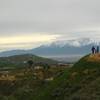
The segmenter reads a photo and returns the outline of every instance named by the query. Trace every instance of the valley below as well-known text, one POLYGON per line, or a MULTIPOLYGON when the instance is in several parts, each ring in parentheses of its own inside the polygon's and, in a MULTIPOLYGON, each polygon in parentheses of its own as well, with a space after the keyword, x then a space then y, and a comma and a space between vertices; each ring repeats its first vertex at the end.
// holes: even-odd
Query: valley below
POLYGON ((35 55, 26 54, 24 55, 19 55, 7 57, 1 57, 0 60, 0 100, 100 100, 100 54, 90 54, 83 57, 79 60, 77 62, 71 63, 63 62, 55 60, 53 60, 49 58, 40 57, 35 55))
POLYGON ((1 57, 0 60, 0 100, 37 100, 35 99, 34 99, 34 95, 35 95, 41 90, 38 90, 44 87, 54 80, 54 79, 62 74, 64 70, 70 68, 71 64, 63 63, 59 62, 55 60, 53 60, 46 58, 40 57, 33 55, 28 54, 26 55, 19 55, 7 57, 1 57), (32 63, 28 63, 29 60, 32 63), (28 96, 29 95, 31 96, 28 96))

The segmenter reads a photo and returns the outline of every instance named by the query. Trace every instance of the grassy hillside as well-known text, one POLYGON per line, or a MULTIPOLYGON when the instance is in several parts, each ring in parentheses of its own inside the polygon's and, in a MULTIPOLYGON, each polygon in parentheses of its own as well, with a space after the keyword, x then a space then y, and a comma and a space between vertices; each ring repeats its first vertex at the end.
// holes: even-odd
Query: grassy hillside
POLYGON ((25 54, 23 55, 18 55, 7 57, 1 57, 0 60, 0 68, 12 68, 10 67, 14 68, 18 68, 27 66, 25 62, 28 62, 26 61, 31 60, 35 63, 43 63, 52 64, 56 64, 57 62, 57 61, 46 58, 41 57, 34 55, 29 54, 25 54))
MULTIPOLYGON (((11 87, 11 90, 14 92, 8 93, 10 92, 6 93, 4 92, 5 97, 1 95, 1 98, 3 99, 0 99, 1 100, 100 100, 100 64, 99 57, 100 59, 100 54, 95 54, 97 55, 88 55, 79 60, 73 67, 65 69, 61 71, 55 76, 53 81, 49 81, 47 82, 43 80, 33 80, 33 78, 29 76, 26 79, 24 78, 19 81, 20 80, 16 80, 11 86, 11 83, 8 82, 8 84, 6 83, 7 87, 6 85, 5 90, 9 90, 11 87), (94 59, 96 60, 93 60, 94 59)), ((0 89, 2 89, 2 82, 0 82, 0 89)))
POLYGON ((39 95, 37 96, 36 94, 36 98, 34 97, 35 99, 32 100, 100 100, 100 60, 99 62, 97 57, 95 60, 95 61, 90 59, 94 59, 97 56, 99 57, 99 55, 87 55, 89 56, 86 56, 81 59, 70 69, 68 71, 68 69, 64 71, 62 75, 58 77, 46 87, 46 88, 39 91, 39 95))

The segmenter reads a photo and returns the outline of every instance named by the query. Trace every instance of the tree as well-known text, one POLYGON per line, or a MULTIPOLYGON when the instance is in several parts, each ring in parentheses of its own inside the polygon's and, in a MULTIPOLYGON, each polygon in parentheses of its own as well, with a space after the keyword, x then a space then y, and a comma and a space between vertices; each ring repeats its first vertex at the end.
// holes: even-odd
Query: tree
POLYGON ((30 68, 31 66, 32 68, 33 63, 33 62, 34 61, 31 60, 27 61, 27 62, 30 68))
POLYGON ((43 67, 42 71, 43 75, 43 79, 46 79, 44 78, 48 77, 49 71, 48 69, 51 67, 46 63, 42 63, 42 67, 43 67))
POLYGON ((33 60, 28 60, 27 62, 29 66, 29 69, 33 70, 33 62, 34 64, 33 60))

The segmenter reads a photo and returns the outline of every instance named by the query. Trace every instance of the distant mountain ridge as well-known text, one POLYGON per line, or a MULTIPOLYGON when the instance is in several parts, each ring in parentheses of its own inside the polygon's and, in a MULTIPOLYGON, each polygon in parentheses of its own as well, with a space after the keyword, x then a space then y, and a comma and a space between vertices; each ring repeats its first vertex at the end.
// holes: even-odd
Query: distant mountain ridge
POLYGON ((94 45, 96 45, 96 42, 94 40, 85 38, 85 39, 72 40, 68 40, 56 41, 50 44, 46 45, 42 45, 39 47, 28 50, 14 50, 2 52, 0 54, 1 57, 10 56, 24 54, 33 54, 41 56, 56 56, 60 55, 58 56, 63 55, 83 55, 87 54, 91 52, 91 47, 94 45))

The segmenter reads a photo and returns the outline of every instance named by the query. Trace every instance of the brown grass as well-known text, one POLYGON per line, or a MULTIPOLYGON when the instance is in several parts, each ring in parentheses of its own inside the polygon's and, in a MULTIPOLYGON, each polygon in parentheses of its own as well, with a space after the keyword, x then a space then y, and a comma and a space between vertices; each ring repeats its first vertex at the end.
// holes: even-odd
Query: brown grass
POLYGON ((100 54, 91 54, 90 56, 86 58, 88 60, 86 61, 95 62, 100 62, 100 54))

